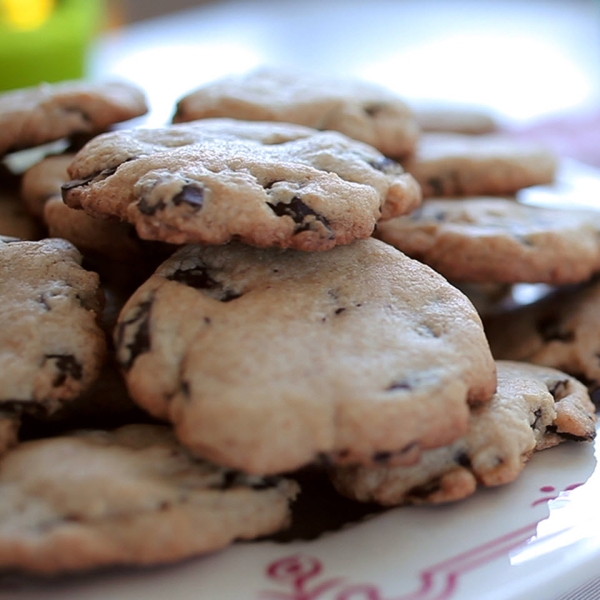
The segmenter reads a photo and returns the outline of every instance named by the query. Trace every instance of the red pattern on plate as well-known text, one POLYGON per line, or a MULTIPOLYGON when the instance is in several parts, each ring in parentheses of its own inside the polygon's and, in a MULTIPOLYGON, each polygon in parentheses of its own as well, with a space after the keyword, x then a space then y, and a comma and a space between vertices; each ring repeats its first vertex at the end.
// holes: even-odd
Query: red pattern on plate
MULTIPOLYGON (((266 568, 266 576, 275 583, 286 586, 289 591, 263 591, 259 597, 263 600, 321 600, 326 594, 333 600, 448 600, 454 595, 459 580, 462 575, 487 563, 503 555, 526 542, 535 535, 540 519, 532 523, 491 540, 429 567, 420 573, 420 586, 416 591, 393 597, 385 596, 377 585, 348 583, 346 578, 340 577, 325 578, 319 581, 324 569, 323 563, 317 558, 300 554, 291 555, 272 562, 266 568)), ((532 508, 559 496, 547 494, 556 491, 553 486, 544 486, 538 490, 546 495, 531 503, 532 508)), ((581 483, 566 486, 565 491, 574 490, 581 483)))

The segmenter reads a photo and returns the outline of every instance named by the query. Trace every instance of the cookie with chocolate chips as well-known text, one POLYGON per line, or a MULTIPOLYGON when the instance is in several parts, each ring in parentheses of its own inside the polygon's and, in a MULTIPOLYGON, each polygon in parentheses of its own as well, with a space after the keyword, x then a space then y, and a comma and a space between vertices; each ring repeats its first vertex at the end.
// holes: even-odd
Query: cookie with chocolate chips
POLYGON ((416 178, 420 185, 425 198, 482 195, 510 195, 525 187, 553 183, 556 174, 557 160, 553 153, 541 145, 513 139, 498 134, 476 135, 431 132, 422 134, 414 153, 402 161, 404 168, 416 178))
POLYGON ((447 444, 466 431, 470 406, 488 401, 495 389, 495 367, 476 311, 466 297, 428 267, 410 259, 392 247, 372 238, 318 253, 276 249, 260 249, 233 243, 223 247, 188 246, 179 250, 130 298, 119 316, 116 332, 117 355, 133 400, 156 417, 172 422, 182 444, 214 462, 253 473, 282 473, 319 459, 334 463, 415 463, 423 449, 447 444))
POLYGON ((593 392, 600 387, 600 364, 598 360, 600 349, 600 282, 597 278, 583 285, 561 288, 533 303, 490 316, 485 321, 485 328, 494 356, 500 359, 525 361, 562 370, 586 383, 593 392))
POLYGON ((521 204, 510 198, 489 197, 449 198, 426 199, 410 216, 396 218, 379 224, 375 236, 396 247, 410 256, 426 263, 446 277, 457 282, 508 283, 524 282, 529 283, 567 284, 585 281, 600 270, 600 217, 598 212, 582 209, 563 210, 531 205, 521 204))
POLYGON ((419 134, 419 128, 415 116, 403 99, 392 91, 372 83, 360 80, 322 77, 313 74, 266 68, 261 68, 245 74, 231 76, 208 83, 191 92, 179 100, 173 122, 183 122, 207 118, 222 117, 253 121, 274 121, 295 123, 321 130, 332 130, 339 131, 352 138, 374 146, 387 156, 402 157, 413 151, 419 134))
POLYGON ((0 371, 3 375, 0 390, 0 410, 45 415, 53 413, 65 403, 81 394, 97 377, 105 355, 106 339, 97 321, 102 305, 98 276, 80 267, 81 254, 66 240, 46 239, 38 242, 10 241, 0 244, 0 294, 3 298, 0 313, 0 371))
MULTIPOLYGON (((75 155, 67 153, 47 157, 34 165, 23 174, 21 185, 21 197, 29 212, 42 219, 50 237, 66 239, 76 246, 85 257, 94 261, 94 267, 103 274, 108 271, 113 273, 120 267, 135 267, 149 276, 156 266, 173 251, 163 244, 141 240, 136 234, 133 226, 116 218, 100 218, 94 217, 81 210, 73 209, 63 203, 61 186, 70 180, 67 170, 75 155)), ((131 273, 124 273, 125 278, 131 278, 131 273)))
POLYGON ((458 500, 474 493, 478 486, 498 486, 516 479, 534 452, 554 446, 565 440, 590 441, 595 438, 595 409, 584 385, 572 377, 557 370, 518 362, 497 361, 498 389, 490 403, 472 409, 468 432, 449 446, 424 452, 419 463, 413 466, 389 468, 341 467, 330 470, 330 476, 338 491, 344 495, 363 502, 375 502, 386 505, 440 503, 458 500))
POLYGON ((85 570, 110 565, 153 565, 170 562, 221 549, 237 539, 250 539, 282 529, 289 523, 289 506, 298 492, 298 486, 291 480, 242 475, 195 458, 177 443, 168 427, 156 425, 128 425, 112 431, 92 430, 23 443, 0 459, 0 568, 47 574, 85 570))
POLYGON ((111 125, 143 115, 148 109, 144 93, 132 84, 121 82, 92 83, 81 81, 67 81, 53 84, 44 83, 39 86, 0 93, 0 156, 17 150, 33 147, 79 134, 94 134, 105 130, 111 125))
POLYGON ((378 220, 410 211, 420 203, 420 191, 413 178, 396 163, 384 157, 375 149, 335 132, 320 132, 297 125, 274 123, 253 123, 231 120, 207 120, 155 130, 118 131, 96 137, 77 154, 68 171, 73 180, 63 186, 63 200, 71 208, 82 208, 94 216, 115 216, 133 224, 141 238, 181 244, 188 243, 222 244, 234 238, 259 247, 275 246, 307 250, 327 250, 334 246, 370 236, 378 220))

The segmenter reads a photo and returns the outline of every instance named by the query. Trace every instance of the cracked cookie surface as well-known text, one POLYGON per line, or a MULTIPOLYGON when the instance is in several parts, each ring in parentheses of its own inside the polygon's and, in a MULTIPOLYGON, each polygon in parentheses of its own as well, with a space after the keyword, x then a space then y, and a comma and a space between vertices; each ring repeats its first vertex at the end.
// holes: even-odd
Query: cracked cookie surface
POLYGON ((20 149, 29 148, 77 134, 97 133, 116 123, 134 118, 147 113, 147 106, 144 94, 136 87, 130 84, 118 82, 94 83, 79 81, 67 81, 53 84, 45 83, 35 87, 13 90, 0 94, 0 156, 20 149))
POLYGON ((220 549, 237 539, 250 539, 285 528, 290 518, 289 505, 299 490, 291 480, 243 475, 192 457, 177 441, 168 427, 157 425, 129 425, 110 431, 92 430, 22 443, 0 459, 0 567, 47 574, 87 569, 116 564, 147 565, 166 563, 220 549))
POLYGON ((339 131, 352 138, 374 146, 387 156, 399 157, 408 154, 414 149, 419 133, 418 123, 412 111, 400 96, 381 86, 361 80, 318 77, 313 74, 262 68, 242 75, 232 76, 208 83, 188 94, 178 102, 173 122, 182 122, 205 118, 224 117, 253 121, 275 121, 295 123, 320 130, 332 130, 339 131))
POLYGON ((396 162, 386 158, 373 148, 335 132, 320 132, 297 125, 214 119, 151 130, 118 131, 96 137, 78 153, 68 170, 72 180, 63 186, 63 199, 68 206, 85 210, 95 216, 111 215, 134 224, 140 237, 180 244, 189 243, 221 244, 235 238, 251 245, 289 247, 305 250, 327 250, 334 246, 370 236, 378 220, 407 212, 419 205, 421 197, 418 185, 396 162))
POLYGON ((343 495, 365 502, 377 502, 384 505, 440 503, 458 500, 473 494, 479 485, 494 486, 505 484, 517 478, 534 452, 554 446, 565 440, 592 441, 595 437, 595 408, 584 385, 572 377, 557 370, 519 362, 497 361, 498 390, 489 403, 472 409, 468 433, 449 446, 424 452, 419 463, 409 467, 384 468, 342 467, 331 470, 330 475, 335 486, 343 495))
POLYGON ((495 388, 495 367, 476 311, 466 297, 429 268, 405 256, 393 248, 372 238, 320 253, 254 248, 237 244, 220 247, 188 246, 176 252, 130 299, 119 316, 116 332, 117 355, 133 399, 154 416, 171 421, 182 444, 215 462, 255 473, 285 472, 318 459, 335 463, 410 463, 416 461, 422 449, 448 443, 465 431, 470 405, 488 401, 495 388))

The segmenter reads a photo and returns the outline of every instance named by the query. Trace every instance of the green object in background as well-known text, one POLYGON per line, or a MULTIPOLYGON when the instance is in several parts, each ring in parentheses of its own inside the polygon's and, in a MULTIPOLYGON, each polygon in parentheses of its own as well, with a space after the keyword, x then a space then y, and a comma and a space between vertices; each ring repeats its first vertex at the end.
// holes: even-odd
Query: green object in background
MULTIPOLYGON (((14 9, 15 3, 22 0, 0 0, 0 90, 6 90, 33 86, 45 81, 50 83, 68 79, 78 79, 85 76, 87 52, 91 41, 103 23, 104 9, 102 0, 46 0, 47 15, 40 24, 33 23, 26 29, 14 9)), ((33 13, 28 6, 29 13, 25 13, 25 22, 33 13)))

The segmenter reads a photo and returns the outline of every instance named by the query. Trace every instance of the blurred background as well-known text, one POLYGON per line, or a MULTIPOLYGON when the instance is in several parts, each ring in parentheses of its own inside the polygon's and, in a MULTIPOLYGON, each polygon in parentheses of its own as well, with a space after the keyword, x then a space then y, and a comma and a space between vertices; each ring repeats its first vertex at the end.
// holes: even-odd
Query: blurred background
POLYGON ((49 78, 62 74, 72 77, 79 67, 82 76, 93 79, 120 78, 139 84, 147 93, 152 109, 148 125, 168 123, 178 98, 201 84, 226 74, 243 72, 263 64, 310 70, 320 73, 359 77, 386 85, 414 103, 449 103, 482 107, 494 113, 508 128, 525 130, 530 134, 553 135, 552 143, 564 146, 577 142, 578 152, 600 154, 600 2, 594 0, 253 0, 190 1, 184 0, 1 0, 5 30, 0 29, 0 85, 11 69, 39 81, 42 64, 49 72, 49 78), (44 31, 44 23, 27 31, 28 41, 20 46, 7 36, 7 6, 17 3, 25 14, 44 4, 55 16, 71 7, 71 19, 62 29, 55 25, 56 32, 44 31), (36 44, 36 33, 50 43, 53 51, 36 44))

